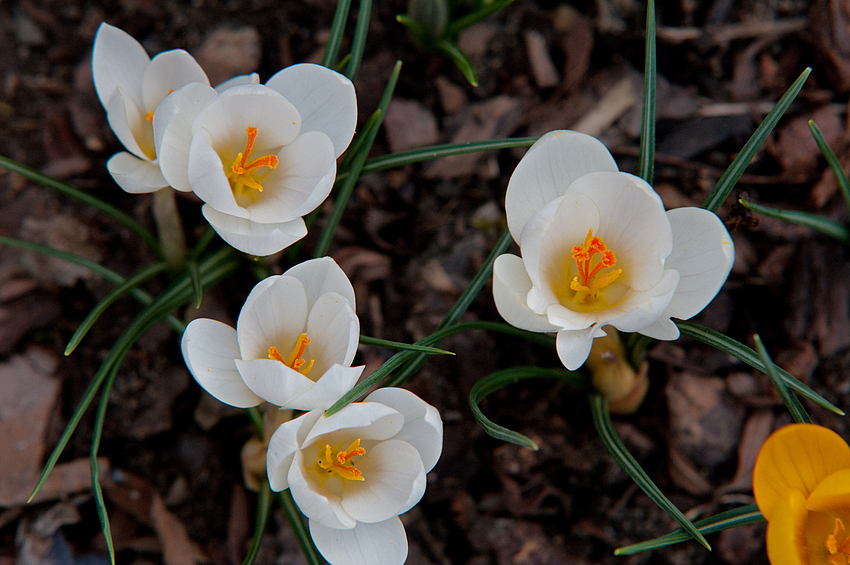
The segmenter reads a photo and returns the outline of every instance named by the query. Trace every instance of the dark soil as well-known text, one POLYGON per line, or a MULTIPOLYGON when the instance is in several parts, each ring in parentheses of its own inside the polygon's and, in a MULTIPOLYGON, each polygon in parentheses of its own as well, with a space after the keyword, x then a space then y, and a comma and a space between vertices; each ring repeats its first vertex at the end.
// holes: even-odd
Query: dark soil
MULTIPOLYGON (((699 204, 775 102, 808 65, 814 69, 805 87, 719 213, 737 244, 734 271, 716 300, 694 320, 752 346, 752 334, 760 333, 775 361, 845 411, 850 411, 850 270, 845 246, 807 229, 755 216, 736 203, 740 193, 756 203, 817 213, 845 223, 848 212, 835 182, 808 131, 807 121, 814 118, 846 168, 848 164, 847 95, 850 90, 848 0, 709 2, 661 2, 658 31, 658 150, 655 186, 668 208, 699 204)), ((542 448, 535 452, 490 438, 473 422, 466 399, 474 382, 496 370, 517 365, 560 366, 554 351, 478 330, 453 336, 440 345, 458 355, 432 359, 405 385, 441 410, 445 426, 444 452, 421 503, 405 517, 412 564, 518 565, 616 563, 766 563, 763 524, 711 535, 712 553, 691 542, 632 557, 614 557, 613 548, 669 533, 676 525, 640 491, 607 453, 594 430, 586 397, 568 386, 533 379, 491 395, 482 406, 488 418, 530 436, 542 448)), ((554 129, 577 128, 601 137, 625 171, 636 171, 641 101, 645 7, 631 0, 571 1, 521 0, 459 37, 479 72, 480 86, 472 88, 446 58, 417 50, 394 17, 405 10, 403 1, 376 2, 357 85, 361 126, 375 109, 395 60, 404 62, 393 105, 373 151, 375 156, 420 145, 512 136, 537 136, 554 129)), ((71 183, 131 214, 153 230, 149 197, 122 193, 106 173, 105 161, 119 149, 91 84, 90 51, 96 27, 105 20, 135 36, 151 53, 182 47, 197 56, 215 83, 234 74, 258 71, 264 80, 285 65, 321 59, 334 8, 324 0, 196 2, 21 0, 0 5, 0 154, 71 183), (235 55, 221 56, 225 43, 235 55)), ((0 497, 0 564, 108 562, 87 474, 95 408, 84 417, 59 462, 82 462, 47 500, 23 506, 40 469, 109 349, 141 307, 127 297, 114 304, 72 356, 62 356, 67 340, 91 309, 114 285, 81 268, 6 246, 0 252, 0 397, 29 387, 33 402, 0 408, 0 497), (30 443, 9 434, 15 427, 35 433, 30 443), (18 462, 36 453, 35 470, 18 462)), ((112 389, 100 451, 105 493, 119 563, 241 563, 251 540, 256 496, 244 487, 238 452, 253 433, 248 418, 203 394, 183 365, 177 334, 161 323, 145 334, 128 354, 112 389)), ((410 343, 431 333, 483 262, 504 227, 504 187, 524 150, 508 150, 402 167, 360 179, 330 251, 353 281, 363 334, 410 343)), ((752 501, 750 478, 754 455, 771 430, 791 420, 766 377, 722 353, 685 338, 650 346, 650 394, 636 415, 615 418, 615 426, 626 445, 669 499, 694 520, 752 501)), ((128 276, 153 262, 154 256, 128 229, 88 206, 10 173, 0 172, 0 235, 70 250, 128 276)), ((205 294, 200 315, 233 321, 256 278, 248 262, 242 272, 205 294)), ((304 562, 282 512, 275 510, 258 557, 258 564, 304 562)), ((298 250, 253 265, 276 274, 310 255, 328 210, 326 206, 298 250)), ((205 230, 196 199, 184 197, 179 201, 191 243, 205 230)), ((463 319, 499 321, 488 284, 463 319)), ((807 403, 814 420, 850 438, 848 421, 807 403)), ((359 361, 373 370, 393 352, 361 346, 359 361)), ((169 284, 164 277, 146 286, 153 295, 169 284)))

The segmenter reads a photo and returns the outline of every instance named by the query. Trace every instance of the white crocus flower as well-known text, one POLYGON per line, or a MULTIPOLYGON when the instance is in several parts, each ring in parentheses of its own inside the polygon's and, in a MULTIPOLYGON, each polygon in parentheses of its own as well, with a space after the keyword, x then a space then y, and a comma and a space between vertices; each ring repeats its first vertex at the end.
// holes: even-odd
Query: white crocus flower
POLYGON ((665 212, 662 201, 649 184, 637 177, 620 171, 607 149, 594 137, 571 131, 554 131, 540 138, 522 159, 510 179, 506 195, 506 209, 509 230, 521 249, 522 258, 504 253, 494 263, 494 299, 501 316, 513 326, 532 331, 557 333, 557 350, 562 363, 573 371, 587 360, 594 338, 606 335, 603 326, 609 325, 626 332, 637 332, 656 339, 671 340, 678 338, 679 330, 670 318, 689 319, 701 311, 716 295, 729 274, 734 258, 734 247, 726 228, 714 213, 689 206, 665 212))
POLYGON ((267 255, 277 252, 306 235, 307 231, 302 217, 316 208, 329 194, 336 176, 336 160, 351 142, 357 119, 356 99, 353 84, 344 76, 320 65, 300 64, 280 70, 264 85, 250 83, 245 77, 237 77, 237 84, 220 92, 201 84, 191 84, 166 99, 154 116, 154 136, 162 173, 167 181, 178 190, 191 190, 204 201, 203 214, 221 237, 238 250, 255 255, 267 255))
POLYGON ((326 257, 303 262, 282 275, 269 277, 257 284, 249 295, 239 315, 236 329, 215 320, 200 318, 189 323, 182 337, 182 352, 188 368, 200 385, 220 401, 238 407, 256 406, 265 400, 280 407, 303 410, 326 409, 354 386, 363 370, 363 366, 351 367, 359 341, 359 322, 355 312, 355 298, 353 289, 345 274, 332 259, 326 257))
POLYGON ((271 488, 277 492, 289 488, 295 502, 308 518, 311 535, 319 551, 331 565, 401 565, 407 557, 407 538, 399 516, 411 509, 424 495, 427 474, 436 463, 442 451, 442 422, 437 410, 410 392, 399 388, 382 388, 369 395, 363 402, 350 404, 335 414, 326 417, 321 410, 314 410, 280 426, 270 440, 267 458, 267 470, 271 488))
POLYGON ((102 22, 95 37, 92 58, 92 71, 96 92, 107 113, 108 122, 117 137, 127 150, 116 154, 107 162, 107 168, 118 185, 129 193, 146 193, 156 191, 169 185, 159 170, 153 137, 152 119, 155 109, 169 93, 193 82, 209 85, 207 76, 192 56, 184 50, 174 50, 163 52, 151 59, 139 42, 122 30, 102 22))

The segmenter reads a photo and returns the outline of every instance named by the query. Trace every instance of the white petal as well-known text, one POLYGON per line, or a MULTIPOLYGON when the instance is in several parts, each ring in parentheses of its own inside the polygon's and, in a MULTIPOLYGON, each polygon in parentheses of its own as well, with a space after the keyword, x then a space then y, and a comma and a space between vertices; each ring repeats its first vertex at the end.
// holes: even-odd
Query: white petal
POLYGON ((305 291, 300 281, 292 277, 283 275, 270 277, 258 283, 246 299, 237 321, 237 333, 242 359, 268 359, 268 349, 274 345, 285 359, 295 347, 298 338, 306 329, 308 310, 305 291))
POLYGON ((266 86, 273 88, 295 105, 301 115, 302 121, 302 132, 317 131, 325 133, 333 142, 335 158, 340 156, 348 146, 353 136, 357 120, 357 106, 354 86, 348 78, 323 66, 305 63, 291 66, 283 69, 274 75, 266 82, 266 86))
POLYGON ((568 286, 571 279, 569 267, 575 264, 571 254, 572 246, 582 244, 590 228, 598 229, 600 211, 593 199, 583 194, 569 193, 549 203, 527 221, 523 232, 522 257, 527 272, 532 282, 532 288, 526 299, 530 309, 539 314, 544 314, 547 307, 560 302, 560 297, 568 286))
POLYGON ((665 263, 666 268, 673 269, 679 272, 680 278, 674 297, 663 316, 687 320, 700 312, 715 296, 727 278, 734 261, 734 245, 730 236, 722 222, 714 213, 698 208, 680 208, 667 212, 673 231, 673 251, 665 263))
POLYGON ((301 444, 309 431, 322 414, 322 410, 314 410, 299 417, 284 423, 274 432, 269 442, 267 454, 267 473, 271 489, 277 492, 289 488, 287 477, 296 452, 300 449, 301 444))
POLYGON ((256 359, 244 361, 237 358, 235 364, 246 386, 257 396, 270 403, 280 407, 287 407, 287 403, 307 392, 313 386, 313 381, 277 360, 267 359, 256 359))
POLYGON ((114 92, 106 106, 108 123, 118 139, 127 150, 140 158, 151 160, 155 159, 155 150, 153 144, 152 128, 145 119, 140 109, 127 95, 126 91, 119 86, 114 92))
MULTIPOLYGON (((313 477, 305 477, 304 456, 303 451, 297 451, 287 476, 287 481, 294 500, 303 514, 312 521, 314 520, 329 528, 340 529, 347 529, 354 528, 358 523, 342 509, 340 497, 321 488, 313 477)), ((308 463, 317 466, 317 462, 314 460, 308 463)))
POLYGON ((280 147, 293 142, 300 132, 301 126, 301 118, 296 108, 276 91, 262 85, 242 84, 227 89, 216 96, 196 117, 193 127, 193 135, 204 129, 209 133, 212 146, 227 159, 234 160, 239 152, 244 152, 248 140, 245 128, 253 126, 259 130, 250 156, 258 157, 275 151, 280 147))
MULTIPOLYGON (((204 130, 194 135, 189 146, 187 176, 189 184, 193 192, 210 207, 221 214, 245 219, 249 218, 249 212, 237 204, 231 185, 226 175, 221 158, 214 148, 210 145, 209 136, 204 130)), ((214 222, 208 218, 211 224, 214 222)))
POLYGON ((209 81, 205 73, 195 59, 184 50, 178 49, 160 53, 152 59, 144 74, 142 86, 142 108, 148 110, 154 110, 164 98, 174 91, 190 83, 196 82, 209 86, 209 81))
POLYGON ((236 249, 245 253, 258 256, 267 256, 278 252, 294 243, 308 234, 304 220, 300 218, 291 221, 271 224, 262 224, 219 212, 205 204, 202 210, 204 216, 222 239, 236 249))
POLYGON ((592 346, 592 340, 596 337, 601 337, 607 335, 598 324, 582 330, 562 330, 557 333, 556 346, 559 357, 561 361, 568 370, 576 370, 586 361, 592 346))
POLYGON ((680 332, 676 324, 671 321, 670 318, 662 315, 656 322, 639 330, 638 333, 658 340, 671 341, 676 339, 680 336, 680 332))
POLYGON ((162 174, 172 187, 181 191, 191 191, 188 173, 189 151, 192 139, 191 128, 194 117, 215 95, 215 90, 207 85, 195 82, 182 87, 164 99, 156 109, 153 119, 154 142, 162 174))
POLYGON ((437 409, 406 389, 393 387, 385 387, 378 389, 365 398, 365 402, 377 402, 388 406, 400 412, 404 417, 404 427, 392 438, 405 441, 412 445, 419 451, 426 473, 432 469, 439 459, 442 450, 443 438, 443 425, 437 409))
POLYGON ((408 555, 408 544, 405 531, 400 519, 395 517, 383 522, 373 524, 359 523, 353 529, 339 530, 326 527, 313 520, 309 520, 309 529, 315 545, 324 558, 332 565, 403 565, 408 555))
POLYGON ((357 462, 357 468, 363 473, 364 481, 344 481, 342 499, 342 506, 346 513, 359 522, 375 523, 386 520, 410 509, 424 494, 426 484, 425 471, 417 449, 407 442, 391 439, 372 446, 357 462))
POLYGON ((277 152, 279 163, 276 168, 267 173, 260 181, 264 189, 262 193, 256 196, 255 202, 247 206, 251 220, 263 223, 269 223, 289 220, 309 213, 326 199, 335 180, 336 164, 330 139, 321 132, 309 132, 300 135, 291 143, 285 146, 277 152))
POLYGON ((316 259, 308 260, 298 264, 286 271, 283 275, 292 276, 302 281, 307 295, 307 302, 310 307, 317 301, 320 296, 328 292, 334 292, 343 296, 354 309, 355 307, 355 294, 352 286, 348 278, 332 257, 322 257, 316 259))
POLYGON ((216 86, 215 89, 217 92, 221 92, 233 86, 248 84, 260 84, 260 78, 257 72, 245 75, 239 75, 225 81, 216 86))
POLYGON ((385 440, 391 438, 402 429, 404 422, 403 416, 397 411, 380 403, 370 402, 359 402, 350 404, 338 412, 320 419, 313 428, 304 442, 305 446, 315 443, 335 443, 333 437, 360 438, 364 440, 385 440))
POLYGON ((657 283, 665 267, 665 260, 672 250, 672 233, 661 199, 648 183, 633 175, 619 172, 605 172, 587 175, 575 181, 569 188, 568 195, 583 194, 594 200, 599 210, 599 228, 594 230, 594 235, 602 238, 609 249, 615 252, 617 258, 616 267, 624 269, 620 281, 637 290, 646 290, 657 283))
POLYGON ((628 307, 618 305, 618 308, 612 308, 603 319, 603 323, 612 325, 621 331, 628 332, 635 332, 654 324, 668 306, 676 290, 680 275, 674 270, 665 270, 658 284, 646 291, 637 292, 631 294, 628 307), (608 317, 618 310, 627 310, 627 312, 616 317, 608 317))
POLYGON ((305 392, 287 403, 282 407, 300 410, 310 410, 318 408, 325 410, 329 408, 346 393, 354 387, 366 366, 351 367, 339 365, 333 365, 314 382, 311 381, 310 388, 305 392))
POLYGON ((539 139, 526 154, 516 168, 510 179, 507 190, 505 203, 509 229, 515 241, 520 244, 523 230, 527 220, 548 203, 564 194, 571 183, 585 174, 601 171, 617 171, 618 167, 608 151, 600 141, 588 135, 571 131, 562 130, 548 133, 539 139))
POLYGON ((144 72, 151 60, 140 43, 124 31, 104 22, 99 27, 95 37, 92 56, 92 73, 96 91, 103 106, 107 106, 117 88, 121 87, 137 106, 142 106, 141 90, 144 72))
POLYGON ((114 180, 125 192, 136 194, 154 192, 168 186, 168 183, 161 173, 159 168, 155 162, 140 159, 128 152, 118 152, 107 161, 107 169, 114 180))
POLYGON ((532 287, 532 283, 527 273, 522 259, 512 254, 503 254, 496 258, 493 268, 493 293, 495 304, 500 315, 510 324, 521 329, 539 332, 558 331, 557 327, 549 323, 546 316, 538 314, 531 310, 525 300, 532 287))
POLYGON ((312 340, 310 344, 310 356, 316 361, 313 370, 321 374, 334 364, 349 366, 353 360, 359 343, 359 321, 351 305, 340 295, 336 293, 326 293, 319 298, 310 311, 307 322, 307 337, 312 340))
POLYGON ((255 406, 261 403, 262 399, 253 394, 245 385, 234 363, 240 356, 235 330, 226 324, 211 319, 196 319, 189 323, 182 337, 181 348, 187 366, 198 383, 213 396, 224 403, 242 408, 255 406))

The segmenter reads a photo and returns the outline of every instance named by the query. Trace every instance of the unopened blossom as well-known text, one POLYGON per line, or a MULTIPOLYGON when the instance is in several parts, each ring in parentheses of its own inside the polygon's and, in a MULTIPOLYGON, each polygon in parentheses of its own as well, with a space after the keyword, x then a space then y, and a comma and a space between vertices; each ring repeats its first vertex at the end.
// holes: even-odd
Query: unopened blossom
POLYGON ((850 446, 839 435, 825 427, 809 424, 792 424, 775 431, 761 448, 755 465, 753 477, 753 490, 759 509, 767 520, 767 553, 771 565, 847 565, 850 561, 850 446))
POLYGON ((319 65, 299 64, 278 71, 265 85, 252 83, 249 77, 238 77, 234 85, 219 92, 205 85, 190 84, 167 98, 154 116, 154 136, 162 174, 171 185, 179 190, 191 190, 204 201, 203 214, 219 235, 238 250, 255 255, 267 255, 277 252, 306 235, 306 228, 302 216, 312 211, 328 196, 336 177, 336 160, 351 142, 357 118, 356 99, 353 84, 343 75, 319 65))
POLYGON ((359 341, 359 322, 355 312, 355 298, 353 288, 344 273, 332 259, 325 257, 304 262, 290 269, 282 275, 269 277, 257 284, 247 298, 234 328, 216 320, 201 318, 189 323, 182 337, 182 352, 189 370, 203 388, 220 401, 238 407, 256 406, 265 401, 281 407, 302 410, 329 407, 353 387, 363 370, 363 366, 351 367, 359 341))
POLYGON ((139 42, 120 29, 103 22, 98 29, 94 42, 92 58, 92 74, 97 95, 106 111, 110 126, 127 151, 117 153, 107 163, 108 171, 123 190, 132 193, 154 192, 169 185, 159 170, 154 143, 152 123, 154 111, 166 96, 187 84, 195 82, 208 86, 209 82, 205 73, 190 54, 180 49, 163 52, 151 59, 139 42))
POLYGON ((442 450, 442 424, 438 411, 412 393, 401 388, 382 388, 372 393, 362 402, 350 404, 335 414, 326 417, 321 410, 314 410, 282 425, 273 435, 268 448, 267 467, 270 486, 275 492, 290 488, 293 499, 308 519, 310 533, 319 551, 331 565, 401 565, 407 557, 407 538, 399 516, 412 508, 424 495, 427 474, 436 463, 442 450))
POLYGON ((607 334, 603 327, 609 325, 626 332, 636 332, 661 340, 678 339, 679 329, 669 318, 689 319, 702 310, 714 297, 728 276, 734 257, 733 242, 718 216, 706 210, 690 207, 666 211, 657 193, 641 178, 620 171, 607 149, 594 137, 571 131, 554 131, 541 137, 521 160, 509 181, 506 197, 507 222, 512 236, 521 248, 521 257, 506 253, 495 260, 493 289, 496 306, 503 318, 516 327, 537 332, 557 332, 557 352, 563 364, 573 371, 587 360, 593 339, 607 334))

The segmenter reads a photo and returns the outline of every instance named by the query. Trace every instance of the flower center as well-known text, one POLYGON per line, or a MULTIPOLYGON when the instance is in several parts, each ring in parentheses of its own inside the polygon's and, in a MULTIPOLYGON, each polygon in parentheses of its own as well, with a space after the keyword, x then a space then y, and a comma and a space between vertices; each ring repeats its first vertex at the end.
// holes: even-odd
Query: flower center
POLYGON ((833 533, 828 535, 825 542, 825 546, 829 554, 829 562, 833 565, 846 565, 850 556, 850 537, 847 537, 845 527, 841 519, 836 517, 834 520, 834 528, 833 533))
POLYGON ((247 188, 263 192, 263 187, 254 177, 260 167, 276 168, 279 163, 277 155, 263 155, 248 162, 259 130, 252 125, 246 128, 248 141, 244 151, 238 153, 229 171, 225 172, 231 184, 234 195, 244 195, 247 188))
POLYGON ((331 445, 326 445, 324 457, 318 461, 319 467, 329 473, 334 473, 345 479, 359 481, 365 480, 361 471, 356 468, 351 460, 353 457, 365 455, 365 449, 360 446, 360 437, 353 442, 349 446, 346 450, 340 451, 333 457, 331 445))
POLYGON ((276 360, 306 376, 313 367, 314 361, 312 358, 308 364, 302 357, 307 345, 312 341, 308 338, 306 333, 301 333, 294 348, 286 361, 278 351, 275 346, 271 346, 268 351, 268 355, 269 359, 276 360))
POLYGON ((611 267, 616 263, 616 254, 608 248, 600 237, 593 237, 593 228, 590 228, 583 244, 572 247, 572 257, 576 262, 578 274, 570 283, 570 288, 576 292, 574 300, 580 303, 586 302, 590 299, 596 298, 598 291, 614 282, 622 274, 622 269, 617 269, 604 273, 600 272, 604 269, 611 267))

